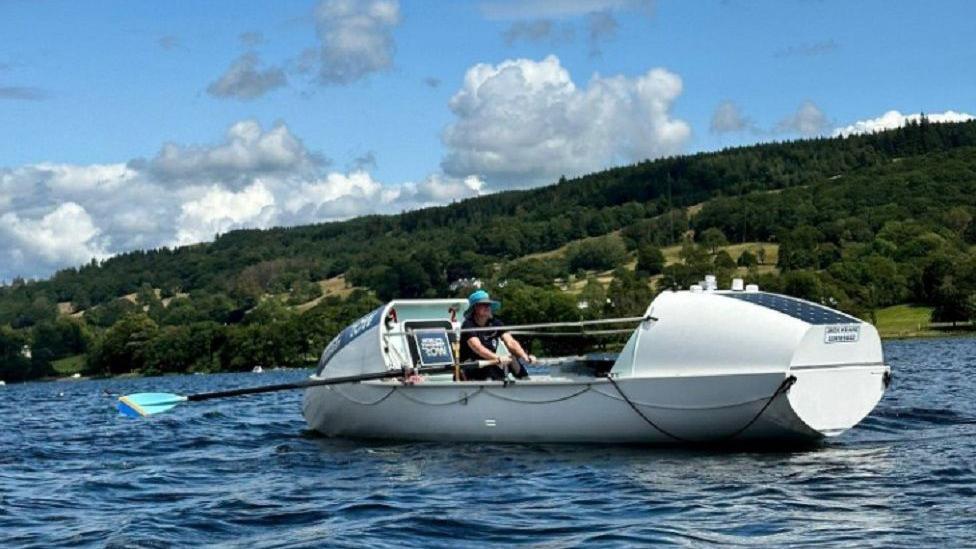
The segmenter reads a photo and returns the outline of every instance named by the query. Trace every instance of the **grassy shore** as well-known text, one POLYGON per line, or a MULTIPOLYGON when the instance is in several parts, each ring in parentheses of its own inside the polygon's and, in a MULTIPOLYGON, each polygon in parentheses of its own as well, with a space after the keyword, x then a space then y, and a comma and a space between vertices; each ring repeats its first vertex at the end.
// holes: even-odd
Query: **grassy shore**
POLYGON ((935 337, 972 334, 974 330, 972 323, 965 322, 955 323, 935 323, 931 322, 932 307, 904 304, 890 307, 876 311, 876 326, 882 338, 904 338, 935 337))
POLYGON ((52 364, 54 371, 60 376, 69 376, 75 373, 82 372, 85 368, 85 354, 80 354, 54 361, 52 364))

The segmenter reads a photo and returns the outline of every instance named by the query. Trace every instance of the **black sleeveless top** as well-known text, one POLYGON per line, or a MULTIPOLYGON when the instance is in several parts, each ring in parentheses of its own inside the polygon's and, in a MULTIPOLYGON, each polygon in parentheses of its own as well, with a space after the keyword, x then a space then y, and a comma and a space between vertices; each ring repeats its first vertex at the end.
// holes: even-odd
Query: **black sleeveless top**
MULTIPOLYGON (((483 331, 466 333, 461 334, 460 354, 459 361, 464 362, 479 360, 485 359, 477 354, 469 347, 468 340, 473 337, 477 337, 483 346, 493 352, 497 350, 500 337, 506 330, 483 331)), ((467 317, 462 325, 462 330, 472 328, 482 328, 475 323, 471 317, 467 317)), ((484 327, 501 327, 505 324, 500 320, 493 317, 488 321, 484 327)))

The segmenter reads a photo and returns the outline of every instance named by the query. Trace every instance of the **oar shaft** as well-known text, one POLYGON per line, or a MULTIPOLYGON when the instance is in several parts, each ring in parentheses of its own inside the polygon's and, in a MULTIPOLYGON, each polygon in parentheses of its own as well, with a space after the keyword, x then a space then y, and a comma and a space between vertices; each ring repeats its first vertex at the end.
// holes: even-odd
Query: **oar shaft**
POLYGON ((324 380, 306 380, 299 382, 236 389, 188 395, 186 400, 197 401, 219 398, 238 396, 304 388, 315 385, 322 385, 389 378, 403 374, 397 371, 341 377, 324 380))
MULTIPOLYGON (((298 382, 237 389, 189 395, 185 398, 189 401, 199 401, 219 398, 230 397, 312 387, 392 378, 403 376, 403 370, 392 370, 384 372, 338 377, 324 379, 311 379, 298 382)), ((419 374, 451 372, 455 369, 454 365, 439 367, 418 369, 414 371, 419 374)), ((488 361, 476 361, 458 365, 462 367, 476 365, 481 366, 494 362, 488 361)))

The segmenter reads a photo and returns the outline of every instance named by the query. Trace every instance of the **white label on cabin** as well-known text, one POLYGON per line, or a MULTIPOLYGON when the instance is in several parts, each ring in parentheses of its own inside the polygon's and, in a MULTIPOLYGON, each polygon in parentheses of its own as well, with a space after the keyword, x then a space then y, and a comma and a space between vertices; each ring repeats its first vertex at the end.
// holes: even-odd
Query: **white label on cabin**
POLYGON ((837 343, 850 343, 859 341, 860 325, 854 324, 849 325, 840 325, 826 326, 824 334, 824 343, 828 344, 837 343))

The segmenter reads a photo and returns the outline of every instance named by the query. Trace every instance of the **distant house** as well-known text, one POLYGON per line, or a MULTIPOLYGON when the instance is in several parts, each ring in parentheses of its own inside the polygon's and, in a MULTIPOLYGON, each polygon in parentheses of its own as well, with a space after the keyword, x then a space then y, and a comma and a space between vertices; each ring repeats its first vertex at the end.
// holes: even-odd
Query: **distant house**
POLYGON ((460 278, 451 283, 449 286, 450 291, 455 292, 463 288, 469 288, 480 289, 482 286, 482 281, 477 278, 460 278))
POLYGON ((29 345, 24 345, 22 348, 21 352, 22 356, 29 359, 32 358, 32 353, 31 349, 29 345))

